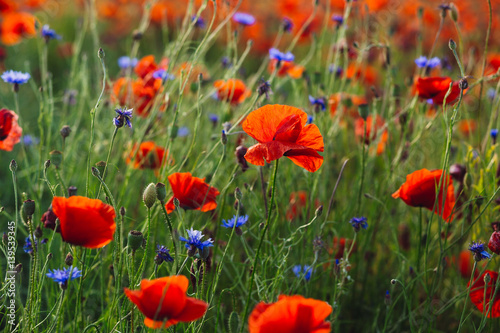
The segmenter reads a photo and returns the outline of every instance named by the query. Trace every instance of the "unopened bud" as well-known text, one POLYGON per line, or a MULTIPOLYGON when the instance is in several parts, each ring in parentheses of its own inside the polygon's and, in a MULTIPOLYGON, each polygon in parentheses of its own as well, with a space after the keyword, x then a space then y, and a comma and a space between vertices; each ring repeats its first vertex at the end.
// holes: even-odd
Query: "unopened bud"
POLYGON ((62 162, 62 152, 55 150, 54 150, 49 153, 50 157, 50 160, 52 164, 53 164, 58 168, 62 162))
POLYGON ((143 243, 144 237, 142 232, 134 230, 133 230, 129 232, 128 237, 128 246, 133 250, 131 251, 135 251, 141 247, 143 243))
POLYGON ((125 216, 126 212, 126 211, 125 207, 122 206, 119 211, 119 212, 121 216, 125 216))
POLYGON ((315 213, 315 217, 318 218, 322 215, 323 211, 323 205, 321 205, 316 209, 315 213))
POLYGON ((39 239, 40 238, 43 236, 43 232, 40 226, 37 226, 34 232, 34 236, 39 239))
POLYGON ((103 59, 105 56, 104 50, 101 48, 99 48, 98 53, 98 57, 101 59, 103 59))
POLYGON ((178 198, 174 197, 173 202, 173 203, 177 210, 180 206, 180 202, 178 198))
POLYGON ((14 269, 14 271, 17 273, 15 274, 19 274, 22 271, 23 265, 20 263, 16 265, 14 269))
POLYGON ((30 217, 34 214, 35 210, 35 201, 29 199, 23 202, 23 210, 25 215, 29 217, 30 217))
POLYGON ((78 195, 77 194, 77 187, 73 186, 69 186, 68 189, 68 195, 69 197, 74 196, 78 195))
POLYGON ((105 174, 104 173, 106 166, 106 162, 104 161, 100 161, 95 164, 96 167, 99 171, 101 176, 105 174))
POLYGON ((458 21, 459 14, 458 9, 454 3, 450 3, 450 14, 453 21, 456 22, 458 21))
POLYGON ((11 160, 9 167, 11 172, 15 172, 17 169, 17 164, 15 160, 11 160))
POLYGON ((362 104, 358 106, 358 110, 360 115, 362 119, 366 121, 366 120, 368 116, 370 111, 369 108, 368 104, 362 104))
POLYGON ((91 171, 94 177, 95 176, 97 178, 101 178, 101 174, 99 170, 95 167, 93 167, 92 166, 91 171))
POLYGON ((236 187, 234 194, 236 199, 240 200, 242 199, 243 195, 240 188, 238 187, 236 187))
POLYGON ((143 200, 147 208, 150 209, 154 204, 157 198, 155 183, 150 183, 146 188, 143 193, 143 200))
POLYGON ((67 254, 65 260, 65 264, 68 266, 72 266, 73 264, 74 259, 71 253, 67 252, 69 253, 67 254))
POLYGON ((159 182, 155 185, 156 189, 157 199, 161 202, 163 203, 165 200, 167 195, 166 188, 165 184, 160 182, 159 182))
POLYGON ((491 282, 491 277, 489 273, 486 273, 484 276, 484 281, 486 285, 489 284, 490 280, 491 282))
POLYGON ((221 142, 224 145, 226 145, 228 140, 227 137, 226 132, 223 130, 222 129, 221 142))
POLYGON ((45 171, 50 167, 51 163, 51 162, 50 160, 46 160, 44 164, 44 167, 45 171))
POLYGON ((456 44, 454 40, 452 39, 450 39, 449 42, 449 48, 452 50, 456 50, 456 44))
POLYGON ((63 139, 64 139, 69 136, 71 132, 71 128, 67 125, 66 125, 61 128, 60 133, 63 139))

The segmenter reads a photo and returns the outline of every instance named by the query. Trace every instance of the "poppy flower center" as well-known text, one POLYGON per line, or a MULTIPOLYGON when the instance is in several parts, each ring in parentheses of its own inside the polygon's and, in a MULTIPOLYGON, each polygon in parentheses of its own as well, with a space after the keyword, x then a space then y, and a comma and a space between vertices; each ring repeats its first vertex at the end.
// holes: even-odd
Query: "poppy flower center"
POLYGON ((12 30, 15 34, 20 35, 22 35, 28 32, 27 31, 25 24, 22 22, 20 22, 14 25, 12 30))
POLYGON ((8 136, 12 128, 13 116, 10 112, 4 109, 5 110, 0 110, 0 141, 1 141, 5 140, 8 136))

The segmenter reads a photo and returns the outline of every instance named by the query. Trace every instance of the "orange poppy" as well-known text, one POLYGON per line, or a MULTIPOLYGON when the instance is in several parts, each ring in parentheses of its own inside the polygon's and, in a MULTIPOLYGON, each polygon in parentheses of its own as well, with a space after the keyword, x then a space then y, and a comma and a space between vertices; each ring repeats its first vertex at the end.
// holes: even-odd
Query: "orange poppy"
POLYGON ((296 332, 307 333, 330 333, 330 322, 324 320, 332 313, 332 307, 326 302, 310 298, 305 298, 299 295, 290 296, 280 295, 277 302, 269 304, 261 302, 256 306, 250 315, 248 325, 250 333, 272 333, 276 332, 285 333, 292 333, 296 332))
POLYGON ((5 13, 15 11, 17 8, 17 4, 11 0, 0 0, 0 13, 4 14, 5 13))
POLYGON ((22 134, 22 128, 17 124, 18 117, 16 113, 12 111, 5 109, 0 109, 0 150, 8 151, 12 151, 15 144, 20 142, 20 138, 22 134))
POLYGON ((144 324, 148 327, 153 329, 162 328, 167 328, 180 322, 190 322, 198 319, 204 315, 208 307, 207 303, 201 300, 186 296, 189 283, 187 278, 182 275, 177 275, 148 280, 144 278, 141 282, 141 289, 134 291, 124 287, 124 291, 126 295, 139 309, 145 316, 144 324))
POLYGON ((420 169, 406 176, 406 182, 391 196, 396 199, 401 198, 407 205, 415 207, 423 207, 432 211, 434 209, 436 199, 438 200, 438 203, 434 213, 441 215, 446 222, 450 222, 453 218, 452 212, 455 205, 454 187, 450 175, 446 175, 444 187, 440 189, 437 198, 436 197, 436 190, 443 172, 442 170, 436 170, 430 171, 426 169, 420 169), (443 208, 443 198, 444 190, 446 191, 446 195, 443 208))
POLYGON ((100 200, 79 196, 72 196, 68 198, 62 197, 54 197, 52 201, 52 209, 55 215, 59 218, 61 234, 64 241, 71 244, 88 248, 102 248, 113 240, 113 236, 116 228, 115 220, 115 211, 113 207, 104 203, 100 200))
POLYGON ((478 126, 476 120, 472 119, 463 119, 458 122, 458 128, 461 133, 465 136, 467 136, 475 132, 478 126))
MULTIPOLYGON (((415 87, 417 95, 421 98, 426 99, 432 99, 433 103, 437 105, 442 105, 446 94, 452 81, 450 77, 435 77, 421 78, 419 77, 415 83, 415 87)), ((446 100, 447 104, 452 104, 456 101, 460 94, 459 81, 453 82, 452 88, 450 94, 446 100)))
POLYGON ((27 37, 31 37, 35 36, 36 32, 35 25, 35 18, 32 14, 23 12, 10 12, 3 15, 3 19, 0 28, 0 39, 3 44, 8 45, 12 45, 16 44, 20 42, 22 38, 27 37))
MULTIPOLYGON (((301 77, 305 69, 305 67, 300 65, 295 65, 293 61, 281 61, 279 67, 276 72, 277 77, 281 77, 287 75, 293 79, 297 79, 301 77)), ((268 70, 271 74, 275 71, 278 61, 277 59, 272 59, 269 63, 268 70)))
MULTIPOLYGON (((363 140, 365 144, 369 144, 372 140, 376 139, 378 131, 384 127, 385 123, 382 117, 376 116, 375 124, 373 124, 373 118, 370 114, 366 120, 366 134, 365 131, 365 123, 364 118, 358 117, 355 122, 355 134, 359 139, 363 140)), ((377 145, 377 154, 379 155, 384 152, 386 143, 388 139, 388 131, 389 130, 385 129, 382 134, 379 142, 377 145)))
POLYGON ((374 67, 367 65, 355 64, 353 63, 348 66, 346 73, 346 77, 353 80, 360 80, 368 85, 374 85, 377 81, 377 73, 374 67))
POLYGON ((317 171, 323 162, 323 157, 317 153, 324 151, 324 145, 322 136, 317 126, 313 124, 306 125, 307 119, 307 114, 303 111, 295 107, 283 105, 265 105, 249 114, 243 123, 242 129, 259 143, 249 148, 244 158, 251 164, 264 166, 264 158, 267 163, 278 159, 283 156, 285 156, 292 160, 295 164, 302 167, 311 172, 317 171))
POLYGON ((131 154, 126 158, 126 163, 129 164, 133 161, 133 169, 158 169, 161 167, 166 154, 164 149, 160 146, 158 146, 152 141, 141 142, 137 150, 137 143, 133 146, 131 154), (132 155, 136 150, 135 156, 132 155))
POLYGON ((363 96, 351 94, 341 93, 335 93, 330 96, 328 103, 330 106, 330 113, 332 117, 336 114, 337 110, 341 110, 348 115, 355 118, 359 117, 358 106, 362 104, 367 104, 367 99, 363 96))
POLYGON ((214 86, 217 90, 217 96, 219 100, 230 102, 232 104, 238 104, 242 103, 245 99, 251 95, 251 92, 247 88, 243 81, 236 79, 229 79, 226 81, 222 80, 218 80, 214 82, 214 86))
POLYGON ((202 179, 197 177, 193 177, 189 172, 186 173, 175 173, 167 177, 173 192, 173 196, 165 205, 168 214, 175 211, 174 198, 178 199, 180 203, 180 207, 186 210, 188 209, 193 210, 199 210, 203 212, 214 210, 217 206, 216 198, 220 193, 216 188, 211 186, 205 182, 205 178, 202 179))

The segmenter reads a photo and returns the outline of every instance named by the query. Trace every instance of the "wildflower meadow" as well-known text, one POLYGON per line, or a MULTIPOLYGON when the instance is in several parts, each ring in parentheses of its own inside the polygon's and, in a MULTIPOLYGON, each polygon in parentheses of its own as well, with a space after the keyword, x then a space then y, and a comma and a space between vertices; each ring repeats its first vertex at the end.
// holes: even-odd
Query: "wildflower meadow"
POLYGON ((194 333, 463 332, 500 332, 500 150, 498 140, 500 121, 500 0, 169 0, 0 0, 0 332, 190 332, 194 333))

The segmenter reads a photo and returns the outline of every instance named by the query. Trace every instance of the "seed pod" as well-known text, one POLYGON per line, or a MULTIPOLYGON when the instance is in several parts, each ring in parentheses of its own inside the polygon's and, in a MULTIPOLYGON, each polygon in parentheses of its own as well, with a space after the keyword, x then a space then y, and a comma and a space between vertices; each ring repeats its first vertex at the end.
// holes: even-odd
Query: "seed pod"
POLYGON ((154 204, 157 198, 156 188, 154 183, 150 183, 146 188, 143 193, 143 200, 147 208, 150 209, 154 204))

